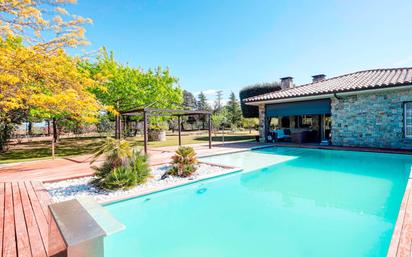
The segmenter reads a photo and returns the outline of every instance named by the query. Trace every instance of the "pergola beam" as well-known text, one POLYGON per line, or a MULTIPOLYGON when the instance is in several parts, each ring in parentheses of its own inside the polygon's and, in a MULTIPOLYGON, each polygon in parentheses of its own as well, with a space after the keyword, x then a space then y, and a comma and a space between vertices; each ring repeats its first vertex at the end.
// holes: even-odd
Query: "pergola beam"
MULTIPOLYGON (((208 118, 208 126, 209 148, 212 148, 211 131, 212 126, 211 121, 211 112, 207 111, 195 110, 178 110, 166 109, 144 108, 137 108, 139 109, 134 109, 122 112, 117 116, 134 116, 143 115, 143 125, 144 129, 143 133, 144 139, 144 151, 146 155, 148 151, 148 117, 151 116, 172 116, 170 117, 176 116, 178 119, 178 129, 179 147, 182 143, 181 136, 181 116, 204 115, 208 118)), ((116 128, 120 128, 120 117, 116 121, 116 128)), ((121 129, 118 133, 116 129, 116 137, 120 138, 121 129)))

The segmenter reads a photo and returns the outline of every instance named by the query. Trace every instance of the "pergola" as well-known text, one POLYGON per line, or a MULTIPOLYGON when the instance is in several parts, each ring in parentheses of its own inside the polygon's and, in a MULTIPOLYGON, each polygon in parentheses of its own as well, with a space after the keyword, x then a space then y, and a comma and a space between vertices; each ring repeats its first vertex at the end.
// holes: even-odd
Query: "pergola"
POLYGON ((167 109, 145 108, 137 108, 139 109, 134 109, 126 111, 120 112, 120 115, 116 121, 117 124, 115 134, 116 134, 116 138, 120 138, 121 132, 120 120, 121 116, 143 116, 144 133, 143 131, 144 139, 144 152, 147 153, 148 131, 148 121, 150 116, 176 116, 178 119, 178 140, 180 147, 182 143, 181 136, 181 117, 184 116, 203 115, 207 117, 208 124, 208 128, 209 148, 213 147, 212 146, 211 133, 211 112, 207 111, 195 110, 177 110, 167 109))

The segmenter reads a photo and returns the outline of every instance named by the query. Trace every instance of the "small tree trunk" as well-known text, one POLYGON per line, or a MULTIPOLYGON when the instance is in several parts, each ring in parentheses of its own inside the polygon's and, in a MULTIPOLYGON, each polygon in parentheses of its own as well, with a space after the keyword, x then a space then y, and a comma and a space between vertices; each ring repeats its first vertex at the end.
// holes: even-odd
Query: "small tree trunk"
POLYGON ((222 133, 222 142, 223 146, 225 142, 224 139, 224 134, 225 136, 224 132, 225 128, 223 126, 222 133))
POLYGON ((53 139, 54 143, 57 143, 58 141, 58 129, 57 125, 56 118, 53 118, 53 124, 52 122, 53 130, 53 139))
POLYGON ((52 152, 52 158, 54 161, 55 157, 55 143, 53 139, 51 140, 52 146, 52 150, 51 148, 52 152))
POLYGON ((31 121, 29 121, 28 124, 28 135, 31 136, 32 136, 33 132, 32 134, 32 129, 33 125, 31 121))
POLYGON ((52 159, 55 159, 55 144, 57 143, 58 137, 58 132, 56 120, 57 119, 53 118, 53 124, 52 122, 53 130, 53 134, 51 142, 52 143, 51 147, 52 153, 52 159))
POLYGON ((252 132, 252 126, 249 126, 249 134, 253 133, 252 132))
POLYGON ((47 136, 50 136, 51 132, 50 124, 50 120, 47 120, 47 136))

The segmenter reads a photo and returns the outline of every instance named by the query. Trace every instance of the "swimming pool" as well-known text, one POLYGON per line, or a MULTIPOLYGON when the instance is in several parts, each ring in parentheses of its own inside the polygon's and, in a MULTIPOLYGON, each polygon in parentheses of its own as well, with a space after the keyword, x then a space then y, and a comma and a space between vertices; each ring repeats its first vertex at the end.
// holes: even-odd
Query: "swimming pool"
POLYGON ((244 167, 248 172, 238 173, 112 204, 106 206, 113 215, 126 225, 126 230, 105 240, 105 255, 111 257, 249 257, 253 256, 306 257, 362 257, 385 257, 388 248, 405 188, 412 164, 412 156, 374 153, 307 149, 278 147, 210 157, 203 159, 209 162, 213 162, 244 167))

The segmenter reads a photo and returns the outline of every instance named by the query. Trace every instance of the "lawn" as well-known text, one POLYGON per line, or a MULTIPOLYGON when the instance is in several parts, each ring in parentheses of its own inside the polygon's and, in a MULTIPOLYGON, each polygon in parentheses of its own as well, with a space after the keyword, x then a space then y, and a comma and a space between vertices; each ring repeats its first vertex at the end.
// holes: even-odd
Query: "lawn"
MULTIPOLYGON (((0 164, 39 159, 46 159, 51 158, 51 142, 43 140, 23 143, 11 146, 8 152, 0 154, 0 164)), ((77 138, 62 138, 56 146, 55 154, 59 157, 71 156, 94 153, 103 143, 105 139, 100 137, 81 137, 77 138)), ((250 134, 247 132, 233 132, 225 134, 225 142, 242 141, 250 141, 255 139, 256 132, 250 134)), ((186 145, 191 144, 208 143, 208 136, 206 132, 202 134, 192 135, 182 135, 182 144, 186 145)), ((169 134, 166 141, 158 142, 149 142, 149 148, 152 147, 172 146, 178 144, 178 138, 177 134, 169 134)), ((143 137, 138 137, 130 138, 126 139, 138 147, 143 147, 143 137)), ((212 142, 221 142, 222 138, 221 134, 212 137, 212 142)))

